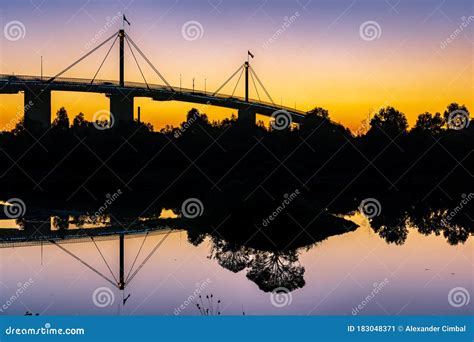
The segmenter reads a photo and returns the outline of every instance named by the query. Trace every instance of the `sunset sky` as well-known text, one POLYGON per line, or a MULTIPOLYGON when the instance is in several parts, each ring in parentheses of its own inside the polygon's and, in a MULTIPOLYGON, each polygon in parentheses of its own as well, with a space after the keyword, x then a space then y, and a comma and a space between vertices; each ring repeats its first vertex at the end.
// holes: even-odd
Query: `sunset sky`
MULTIPOLYGON (((122 27, 122 21, 112 19, 120 13, 125 13, 132 26, 125 27, 127 32, 171 84, 179 88, 181 73, 183 87, 191 88, 194 77, 196 89, 204 89, 205 78, 208 91, 215 91, 243 62, 249 49, 255 56, 251 64, 276 102, 303 110, 319 106, 329 109, 331 118, 355 130, 371 111, 390 104, 405 113, 411 125, 419 113, 442 111, 451 101, 464 104, 474 112, 474 2, 470 0, 344 0, 332 1, 306 0, 244 1, 228 0, 140 0, 54 1, 26 0, 12 1, 0 0, 0 74, 40 75, 40 55, 44 60, 44 75, 54 75, 122 27), (12 21, 19 21, 25 26, 24 37, 14 41, 7 39, 5 27, 12 21), (182 34, 183 24, 196 20, 202 27, 202 37, 192 40, 182 34), (376 22, 380 28, 374 40, 360 32, 361 25, 369 21, 376 22), (283 31, 277 32, 293 15, 292 21, 283 31), (101 33, 108 22, 112 26, 101 33), (463 31, 458 32, 464 21, 463 31), (99 42, 92 41, 96 35, 99 42), (451 36, 451 42, 445 42, 451 36)), ((195 105, 187 103, 161 103, 141 98, 135 100, 135 107, 141 106, 142 119, 150 122, 158 129, 167 124, 177 125, 184 120, 186 112, 195 105)), ((52 98, 53 115, 61 105, 67 108, 71 118, 81 111, 90 119, 95 111, 108 108, 108 100, 105 95, 55 92, 52 98)), ((0 130, 22 114, 23 94, 13 95, 0 95, 0 130)), ((108 44, 63 76, 91 79, 107 51, 108 44)), ((97 77, 101 79, 118 79, 118 43, 97 77)), ((141 76, 127 48, 125 80, 141 82, 141 76)), ((232 109, 204 108, 212 120, 221 119, 232 114, 232 109)), ((148 83, 161 83, 157 76, 141 61, 148 83)), ((234 82, 221 91, 231 94, 234 82)), ((243 96, 242 80, 236 93, 243 96)), ((255 90, 251 88, 250 97, 257 98, 255 90)))

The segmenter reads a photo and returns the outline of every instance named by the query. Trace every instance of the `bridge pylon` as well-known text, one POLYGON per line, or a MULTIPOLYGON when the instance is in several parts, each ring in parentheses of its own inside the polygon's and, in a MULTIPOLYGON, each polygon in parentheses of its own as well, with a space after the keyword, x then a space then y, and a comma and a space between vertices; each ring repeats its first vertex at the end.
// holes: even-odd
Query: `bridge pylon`
POLYGON ((245 73, 245 102, 248 102, 249 100, 249 61, 247 61, 244 63, 245 73))
POLYGON ((32 132, 37 133, 36 131, 40 132, 45 130, 51 126, 51 91, 47 89, 28 88, 24 90, 24 123, 26 128, 32 132))
POLYGON ((119 85, 124 88, 124 47, 125 33, 124 29, 120 29, 118 34, 119 38, 119 85))

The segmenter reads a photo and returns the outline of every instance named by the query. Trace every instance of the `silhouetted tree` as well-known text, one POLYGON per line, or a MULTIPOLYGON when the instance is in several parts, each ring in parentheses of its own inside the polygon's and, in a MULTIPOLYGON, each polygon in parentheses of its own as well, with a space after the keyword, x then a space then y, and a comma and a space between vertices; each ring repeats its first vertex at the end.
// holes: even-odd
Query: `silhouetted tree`
POLYGON ((392 107, 388 106, 388 107, 380 109, 380 111, 374 115, 370 122, 371 127, 366 135, 379 134, 381 129, 386 135, 388 135, 393 138, 399 135, 407 132, 408 125, 407 120, 404 114, 392 107))
POLYGON ((445 122, 440 113, 437 113, 433 116, 430 112, 426 112, 419 115, 415 124, 414 131, 418 131, 429 132, 435 134, 441 133, 445 122))
POLYGON ((465 105, 460 105, 456 103, 450 103, 444 113, 444 119, 448 128, 453 128, 466 127, 469 123, 470 117, 470 113, 465 105))
POLYGON ((73 120, 72 128, 79 129, 83 128, 87 128, 89 123, 85 118, 83 113, 81 111, 73 120))
POLYGON ((329 114, 328 110, 325 109, 320 107, 315 107, 307 113, 309 117, 316 116, 325 119, 329 119, 329 114))
POLYGON ((63 131, 65 131, 69 129, 69 120, 67 112, 65 108, 61 107, 56 113, 56 117, 52 124, 53 128, 63 131))
POLYGON ((25 130, 24 119, 23 117, 19 122, 17 122, 15 126, 12 130, 11 133, 15 136, 21 135, 25 130))

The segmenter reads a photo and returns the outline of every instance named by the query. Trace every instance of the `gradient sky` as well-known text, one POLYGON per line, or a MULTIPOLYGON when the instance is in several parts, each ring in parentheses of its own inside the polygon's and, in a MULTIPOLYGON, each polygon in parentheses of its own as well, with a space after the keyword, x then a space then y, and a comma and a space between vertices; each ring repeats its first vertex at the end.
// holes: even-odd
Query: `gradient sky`
MULTIPOLYGON (((208 91, 216 90, 245 59, 247 48, 255 54, 252 65, 276 102, 306 110, 319 106, 327 108, 333 119, 355 130, 372 111, 391 104, 407 115, 410 125, 424 111, 442 111, 451 102, 459 102, 474 110, 474 58, 474 20, 443 49, 440 45, 468 18, 474 15, 474 2, 470 0, 344 0, 332 1, 302 0, 294 1, 178 0, 92 1, 26 0, 12 1, 0 0, 0 74, 40 75, 40 56, 44 57, 44 75, 54 75, 87 51, 87 45, 96 46, 91 40, 117 12, 125 13, 132 25, 126 28, 127 32, 147 55, 172 85, 178 86, 181 73, 183 87, 191 87, 194 76, 197 89, 203 89, 206 78, 208 91), (3 31, 6 24, 14 20, 22 21, 26 30, 24 39, 8 41, 3 31), (377 21, 382 32, 377 40, 367 41, 361 38, 359 28, 365 21, 377 21), (203 26, 202 38, 192 41, 184 39, 181 31, 184 23, 194 20, 203 26), (277 39, 265 45, 289 17, 298 12, 297 18, 277 39)), ((183 121, 186 113, 194 105, 183 103, 160 103, 145 99, 135 99, 135 107, 141 105, 143 120, 151 122, 157 128, 183 121)), ((108 100, 104 95, 94 94, 54 92, 52 97, 53 115, 60 106, 65 106, 72 117, 81 111, 90 119, 95 111, 108 108, 108 100)), ((19 95, 0 95, 0 127, 11 125, 22 112, 23 96, 19 95)), ((91 78, 108 50, 104 47, 64 75, 71 77, 91 78)), ((111 55, 97 77, 101 79, 118 79, 118 47, 111 55)), ((127 49, 126 81, 141 81, 140 74, 127 49)), ((220 119, 231 114, 231 109, 203 108, 212 119, 220 119)), ((160 83, 158 77, 141 60, 148 82, 160 83)), ((103 40, 122 26, 118 21, 98 39, 103 40)), ((221 91, 232 93, 233 83, 221 91)), ((242 81, 236 94, 243 95, 242 81)), ((256 98, 256 92, 251 88, 250 95, 256 98)))

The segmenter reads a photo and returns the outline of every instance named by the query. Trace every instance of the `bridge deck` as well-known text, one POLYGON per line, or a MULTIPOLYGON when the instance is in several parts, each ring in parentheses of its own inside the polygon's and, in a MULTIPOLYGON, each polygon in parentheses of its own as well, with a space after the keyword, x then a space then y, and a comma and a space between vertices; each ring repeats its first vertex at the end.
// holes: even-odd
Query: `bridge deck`
POLYGON ((53 82, 46 82, 51 78, 44 76, 42 80, 40 76, 16 75, 10 75, 0 74, 0 93, 13 93, 27 89, 63 91, 92 92, 110 94, 122 94, 135 97, 149 97, 159 101, 169 101, 173 100, 187 102, 213 105, 237 109, 246 109, 250 108, 257 113, 269 116, 277 110, 285 110, 291 115, 295 122, 299 122, 303 119, 306 112, 284 106, 279 106, 275 104, 253 99, 248 102, 242 97, 219 93, 215 94, 186 88, 174 87, 174 91, 163 85, 132 82, 125 82, 124 87, 120 87, 118 81, 108 80, 94 80, 92 84, 90 79, 57 77, 53 82))

